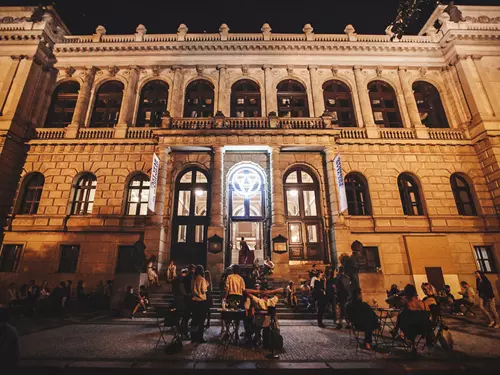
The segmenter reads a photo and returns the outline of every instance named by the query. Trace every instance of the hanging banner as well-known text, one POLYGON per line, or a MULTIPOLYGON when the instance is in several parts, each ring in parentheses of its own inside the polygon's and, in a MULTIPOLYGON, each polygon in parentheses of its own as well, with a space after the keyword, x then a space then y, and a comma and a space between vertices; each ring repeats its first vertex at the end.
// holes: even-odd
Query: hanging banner
POLYGON ((343 175, 340 154, 337 154, 333 161, 335 171, 337 187, 339 202, 339 213, 345 212, 348 208, 345 186, 344 176, 343 175))
POLYGON ((153 159, 152 164, 150 184, 148 203, 148 208, 151 212, 155 212, 156 195, 158 179, 160 163, 160 161, 159 157, 155 154, 153 154, 153 159))

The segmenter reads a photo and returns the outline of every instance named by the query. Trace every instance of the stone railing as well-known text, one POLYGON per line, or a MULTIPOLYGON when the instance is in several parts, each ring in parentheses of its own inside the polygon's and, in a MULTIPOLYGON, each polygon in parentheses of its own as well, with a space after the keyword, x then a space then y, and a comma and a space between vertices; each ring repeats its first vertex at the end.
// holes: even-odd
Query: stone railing
POLYGON ((114 134, 114 128, 80 128, 78 132, 77 138, 80 139, 109 139, 113 138, 114 134))
POLYGON ((208 118, 176 118, 172 119, 171 126, 172 129, 187 130, 206 129, 210 129, 214 127, 215 121, 216 120, 212 117, 208 118))
POLYGON ((146 128, 130 127, 128 128, 127 129, 126 136, 124 136, 128 139, 148 139, 153 138, 153 128, 146 128))
POLYGON ((280 128, 285 129, 321 129, 325 128, 322 118, 291 118, 285 117, 287 118, 279 118, 278 123, 280 128))
POLYGON ((397 128, 379 128, 379 134, 380 138, 385 139, 415 139, 416 137, 415 133, 413 129, 397 128))
POLYGON ((224 122, 224 128, 231 129, 266 129, 270 127, 268 118, 241 118, 235 117, 237 118, 226 118, 224 122))
POLYGON ((366 129, 362 128, 340 128, 340 138, 345 139, 366 139, 367 137, 366 129))
POLYGON ((428 129, 429 137, 430 139, 437 140, 462 140, 465 138, 463 132, 459 130, 453 129, 428 129))
POLYGON ((38 139, 42 140, 63 139, 65 136, 65 129, 63 128, 36 128, 35 131, 35 138, 38 139))

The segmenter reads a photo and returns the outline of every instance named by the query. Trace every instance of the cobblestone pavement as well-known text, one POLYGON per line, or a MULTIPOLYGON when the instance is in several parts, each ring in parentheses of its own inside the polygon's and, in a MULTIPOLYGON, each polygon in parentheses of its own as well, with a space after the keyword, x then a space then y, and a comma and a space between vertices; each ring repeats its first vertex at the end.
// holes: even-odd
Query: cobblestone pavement
MULTIPOLYGON (((239 346, 224 347, 217 338, 221 327, 211 327, 204 336, 209 340, 207 344, 195 345, 187 341, 181 354, 165 356, 161 346, 155 351, 154 347, 159 336, 157 327, 145 324, 121 324, 97 323, 73 324, 67 322, 62 326, 25 334, 21 336, 22 358, 64 359, 149 360, 230 361, 258 361, 264 359, 267 352, 260 349, 255 349, 239 346)), ((390 358, 400 354, 374 353, 356 349, 355 341, 350 338, 348 330, 335 330, 332 325, 325 329, 318 328, 311 322, 281 321, 281 332, 284 338, 284 349, 280 354, 280 361, 369 361, 390 358)), ((438 349, 434 350, 430 357, 439 359, 500 358, 500 330, 489 329, 480 324, 452 319, 448 321, 455 343, 455 351, 450 354, 438 349)))

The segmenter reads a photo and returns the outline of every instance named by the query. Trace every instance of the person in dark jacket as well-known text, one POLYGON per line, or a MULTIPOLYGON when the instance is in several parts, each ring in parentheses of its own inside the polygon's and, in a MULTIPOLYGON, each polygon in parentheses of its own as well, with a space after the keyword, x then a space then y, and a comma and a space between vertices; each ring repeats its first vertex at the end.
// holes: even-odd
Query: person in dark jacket
POLYGON ((494 294, 493 289, 491 283, 486 276, 484 272, 480 271, 475 271, 476 281, 476 286, 477 292, 479 296, 479 305, 480 309, 489 321, 488 327, 500 328, 500 320, 496 308, 494 294), (488 307, 490 311, 488 313, 488 307))
POLYGON ((185 336, 187 336, 189 316, 188 303, 189 303, 187 290, 186 289, 186 280, 188 273, 188 269, 185 268, 181 270, 179 275, 175 277, 172 283, 172 291, 174 296, 174 300, 173 307, 179 312, 183 312, 183 315, 181 325, 181 333, 185 336))
POLYGON ((317 315, 318 327, 322 328, 326 327, 323 322, 323 318, 327 303, 327 299, 326 295, 325 286, 324 273, 321 271, 319 271, 317 279, 315 280, 313 292, 313 297, 316 302, 317 308, 317 315))
POLYGON ((327 306, 330 305, 332 310, 333 318, 333 322, 335 325, 337 315, 336 312, 336 304, 337 306, 336 297, 336 292, 335 279, 333 271, 331 271, 327 274, 326 287, 326 292, 327 306))
POLYGON ((9 319, 9 312, 7 308, 0 306, 0 362, 3 372, 1 373, 10 374, 14 372, 8 371, 17 367, 20 357, 19 336, 16 329, 8 323, 9 319))
POLYGON ((379 327, 378 319, 376 314, 370 306, 366 302, 362 302, 361 289, 353 290, 353 295, 351 301, 346 306, 346 311, 347 317, 356 330, 363 331, 364 333, 364 348, 370 350, 372 349, 372 341, 373 331, 379 327))
POLYGON ((339 306, 339 318, 336 329, 342 329, 342 319, 346 319, 345 306, 348 300, 349 295, 350 281, 349 277, 345 275, 343 267, 338 267, 338 273, 335 279, 336 295, 337 299, 336 301, 339 306))

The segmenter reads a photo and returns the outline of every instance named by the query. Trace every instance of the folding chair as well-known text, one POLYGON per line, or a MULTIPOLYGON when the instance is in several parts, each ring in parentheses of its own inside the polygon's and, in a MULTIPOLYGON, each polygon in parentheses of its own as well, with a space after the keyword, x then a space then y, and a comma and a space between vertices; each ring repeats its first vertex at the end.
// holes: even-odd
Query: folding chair
POLYGON ((179 312, 174 309, 168 309, 164 310, 162 315, 157 315, 157 326, 159 330, 159 336, 155 348, 156 350, 161 341, 166 345, 168 345, 165 336, 166 331, 171 328, 173 332, 173 337, 170 343, 181 341, 181 335, 180 322, 183 316, 183 312, 179 312))
POLYGON ((431 315, 430 311, 414 311, 406 309, 402 311, 400 318, 400 328, 403 334, 403 339, 404 343, 403 348, 414 356, 419 352, 417 351, 425 349, 422 343, 423 339, 425 344, 434 342, 434 336, 432 323, 430 319, 431 315))

